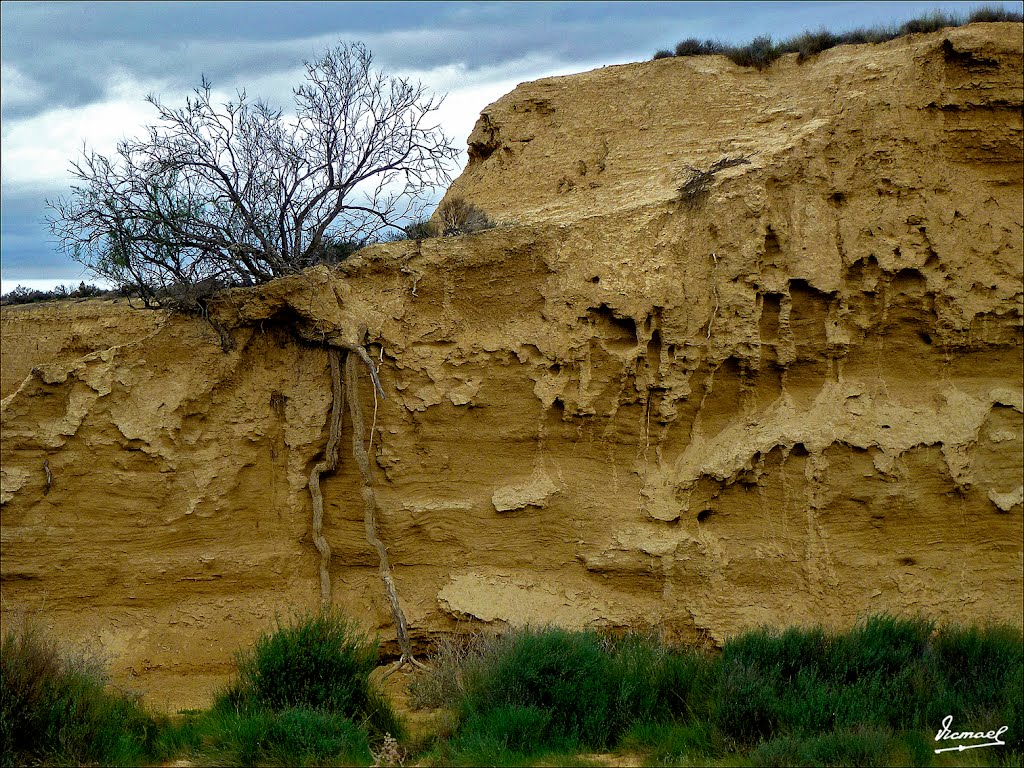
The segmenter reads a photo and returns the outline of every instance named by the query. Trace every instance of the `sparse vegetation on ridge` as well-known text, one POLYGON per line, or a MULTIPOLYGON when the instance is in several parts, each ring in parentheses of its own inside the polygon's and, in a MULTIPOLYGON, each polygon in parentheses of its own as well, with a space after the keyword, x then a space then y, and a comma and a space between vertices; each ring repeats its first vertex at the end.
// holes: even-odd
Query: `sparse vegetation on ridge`
POLYGON ((0 296, 0 306, 24 304, 67 299, 102 298, 114 298, 127 296, 127 292, 120 290, 107 290, 93 284, 86 284, 83 280, 76 289, 69 289, 64 285, 58 285, 52 289, 44 291, 19 285, 7 293, 0 296))
POLYGON ((724 55, 739 66, 763 69, 785 54, 796 53, 800 62, 830 48, 847 44, 881 43, 911 34, 922 33, 979 22, 1024 22, 1024 13, 997 6, 981 6, 966 17, 937 10, 909 20, 897 26, 884 26, 856 29, 838 34, 826 29, 808 31, 776 43, 768 36, 758 36, 748 44, 732 46, 715 40, 691 38, 680 41, 673 51, 661 49, 654 54, 653 59, 708 55, 724 55))

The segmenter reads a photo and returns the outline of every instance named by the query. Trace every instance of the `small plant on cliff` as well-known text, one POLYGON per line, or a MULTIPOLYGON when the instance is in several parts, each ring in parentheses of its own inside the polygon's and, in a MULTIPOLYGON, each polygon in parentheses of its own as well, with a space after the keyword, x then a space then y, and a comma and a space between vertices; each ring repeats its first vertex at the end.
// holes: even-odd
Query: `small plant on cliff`
POLYGON ((753 39, 750 43, 730 49, 728 55, 731 60, 740 66, 751 67, 761 70, 767 67, 784 53, 783 47, 774 45, 771 36, 760 36, 753 39))
POLYGON ((437 236, 437 228, 432 220, 426 219, 421 219, 410 224, 405 227, 400 237, 394 239, 406 239, 415 240, 431 238, 437 236))
POLYGON ((404 228, 400 233, 395 233, 385 239, 391 242, 410 239, 415 240, 431 238, 440 236, 447 237, 462 235, 493 228, 495 224, 482 209, 459 196, 452 196, 444 199, 438 207, 432 218, 415 221, 404 228))
POLYGON ((441 234, 445 237, 471 233, 495 227, 493 223, 482 209, 458 196, 449 196, 438 207, 436 214, 441 234))
POLYGON ((108 692, 106 674, 99 663, 82 655, 67 655, 36 626, 22 624, 5 630, 0 651, 0 766, 11 766, 43 763, 69 764, 138 765, 151 757, 160 724, 144 710, 136 699, 108 692))
POLYGON ((722 44, 713 40, 706 40, 702 41, 695 38, 689 38, 679 42, 676 46, 674 55, 682 57, 691 56, 720 54, 724 52, 727 48, 722 44))
POLYGON ((702 169, 689 165, 684 168, 684 181, 678 186, 679 200, 686 208, 691 209, 699 207, 706 199, 710 191, 717 173, 728 168, 744 164, 749 164, 749 160, 743 156, 734 158, 723 158, 713 163, 706 169, 702 169))
POLYGON ((69 289, 63 285, 58 285, 47 291, 29 288, 19 285, 7 293, 0 296, 0 306, 13 305, 55 300, 98 298, 113 298, 124 295, 121 291, 105 290, 93 284, 86 284, 83 280, 77 288, 69 289))

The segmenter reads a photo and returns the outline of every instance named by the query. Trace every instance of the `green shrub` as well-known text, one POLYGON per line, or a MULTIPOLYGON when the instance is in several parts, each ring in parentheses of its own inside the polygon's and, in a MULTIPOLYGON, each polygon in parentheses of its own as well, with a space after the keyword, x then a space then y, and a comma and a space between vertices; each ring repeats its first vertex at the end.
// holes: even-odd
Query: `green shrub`
POLYGON ((718 730, 708 722, 697 722, 684 724, 676 722, 653 722, 648 721, 635 723, 623 736, 618 747, 624 751, 644 753, 652 763, 672 765, 684 764, 696 758, 721 756, 726 753, 727 747, 718 730))
POLYGON ((713 685, 710 662, 698 653, 671 649, 648 635, 631 635, 612 641, 594 633, 547 629, 520 629, 503 636, 481 635, 464 644, 449 640, 439 644, 431 672, 411 686, 413 700, 422 706, 447 706, 459 710, 460 724, 450 745, 458 760, 509 761, 511 755, 580 749, 605 749, 615 744, 624 732, 637 723, 669 718, 690 718, 710 711, 709 696, 713 685))
POLYGON ((337 264, 345 260, 363 248, 369 243, 365 240, 351 239, 344 239, 335 237, 327 240, 319 252, 312 258, 310 263, 337 264))
POLYGON ((830 663, 832 676, 849 683, 862 680, 867 676, 893 678, 922 660, 935 626, 933 622, 918 618, 900 618, 888 615, 877 615, 860 622, 847 632, 836 636, 831 644, 830 663))
POLYGON ((98 763, 112 765, 133 765, 143 761, 152 750, 159 725, 135 699, 107 692, 105 673, 99 663, 81 656, 67 657, 38 629, 28 624, 4 631, 0 659, 0 765, 9 766, 38 762, 65 764, 98 763))
POLYGON ((672 51, 662 49, 655 52, 652 59, 656 60, 673 57, 672 51))
POLYGON ((276 712, 264 709, 237 712, 214 710, 203 724, 202 746, 198 755, 202 762, 209 764, 308 766, 314 765, 367 764, 372 760, 367 732, 343 715, 320 710, 287 707, 276 712))
POLYGON ((774 45, 770 36, 760 36, 755 38, 749 43, 743 46, 730 48, 726 53, 729 59, 739 66, 748 67, 753 67, 759 70, 766 68, 784 53, 783 49, 774 45))
POLYGON ((1024 668, 1024 647, 1021 643, 1019 631, 1007 626, 990 625, 988 626, 946 627, 939 631, 931 642, 931 648, 936 664, 942 671, 949 685, 974 705, 986 708, 997 707, 1004 699, 1005 691, 1003 682, 1024 668))
POLYGON ((783 44, 785 48, 794 48, 798 54, 798 60, 803 61, 823 51, 836 46, 842 42, 842 37, 824 28, 814 32, 806 31, 783 44))
POLYGON ((748 745, 781 734, 809 735, 866 725, 896 729, 926 727, 928 692, 936 683, 927 666, 925 654, 933 624, 922 620, 873 616, 842 635, 828 636, 820 629, 789 629, 781 633, 768 629, 750 631, 727 642, 723 650, 722 671, 716 698, 717 723, 724 733, 748 745))
POLYGON ((238 684, 227 696, 234 705, 254 704, 276 711, 296 707, 309 707, 354 716, 363 711, 369 700, 369 675, 376 667, 378 650, 355 625, 333 613, 320 613, 305 616, 287 626, 278 623, 277 632, 260 636, 254 647, 237 654, 238 684))
POLYGON ((675 48, 675 56, 683 57, 719 54, 724 53, 728 50, 726 46, 716 41, 708 39, 703 41, 693 38, 689 38, 678 43, 675 48))
POLYGON ((202 744, 203 730, 206 720, 206 714, 195 711, 190 711, 170 717, 165 715, 158 718, 159 730, 154 742, 153 756, 158 762, 165 763, 185 755, 197 755, 202 744))
POLYGON ((498 647, 498 652, 468 676, 464 683, 463 712, 469 723, 491 722, 485 718, 489 713, 509 707, 535 707, 553 714, 545 734, 553 741, 570 740, 593 746, 603 746, 609 743, 613 726, 613 692, 609 680, 609 663, 600 638, 594 633, 574 633, 556 629, 540 630, 527 629, 508 635, 498 647))
POLYGON ((901 25, 898 29, 896 36, 900 36, 918 33, 930 33, 948 27, 954 27, 963 23, 958 17, 937 10, 909 20, 901 25))
POLYGON ((848 631, 834 634, 819 628, 747 631, 728 640, 718 656, 671 648, 647 634, 608 639, 593 633, 534 628, 439 644, 432 671, 413 687, 413 695, 433 705, 457 709, 461 718, 450 739, 441 742, 439 759, 455 763, 514 764, 568 750, 621 748, 644 753, 651 761, 667 764, 722 757, 734 749, 750 750, 754 764, 835 765, 891 764, 926 765, 934 759, 932 737, 946 715, 972 729, 991 730, 1006 724, 1007 760, 1019 762, 1024 691, 1024 638, 1016 627, 936 627, 926 619, 878 615, 864 619, 848 631))
POLYGON ((617 710, 620 714, 618 729, 624 730, 636 722, 670 719, 684 721, 707 718, 710 708, 713 668, 711 660, 690 649, 677 649, 666 645, 653 636, 641 634, 633 634, 612 642, 610 646, 610 679, 614 687, 617 710))
POLYGON ((468 736, 463 746, 478 751, 490 751, 496 753, 516 753, 529 756, 542 749, 549 749, 553 746, 568 748, 575 746, 575 742, 561 734, 553 727, 554 713, 533 705, 513 705, 498 706, 485 711, 478 711, 471 714, 462 732, 468 736))
POLYGON ((821 629, 776 631, 765 629, 745 633, 725 643, 715 697, 713 720, 724 735, 748 746, 785 735, 799 741, 834 732, 849 733, 862 729, 899 734, 902 741, 937 728, 947 714, 982 731, 1010 724, 1009 739, 1020 716, 1020 683, 1024 650, 1020 630, 1010 627, 947 627, 936 633, 932 621, 881 615, 866 619, 844 634, 827 635, 821 629))
POLYGON ((322 612, 302 616, 285 626, 279 621, 275 633, 261 635, 253 647, 237 654, 238 676, 217 698, 214 708, 241 713, 267 710, 275 712, 299 708, 314 709, 342 716, 366 725, 377 737, 387 733, 398 735, 401 731, 400 722, 392 707, 371 685, 369 678, 377 663, 379 649, 353 623, 336 613, 322 612))
POLYGON ((1015 670, 1007 676, 1003 693, 1003 704, 998 710, 998 726, 1005 725, 1009 728, 1003 738, 1009 750, 1016 754, 1019 762, 1024 762, 1024 731, 1024 664, 1018 663, 1015 670))
POLYGON ((1024 22, 1024 14, 1020 11, 1012 10, 999 6, 994 6, 987 5, 980 6, 973 10, 968 19, 968 23, 983 22, 1024 22))
POLYGON ((902 743, 887 732, 867 730, 863 731, 830 733, 816 737, 800 739, 791 737, 781 737, 762 743, 751 752, 750 759, 754 766, 864 766, 888 765, 893 757, 903 753, 902 743))

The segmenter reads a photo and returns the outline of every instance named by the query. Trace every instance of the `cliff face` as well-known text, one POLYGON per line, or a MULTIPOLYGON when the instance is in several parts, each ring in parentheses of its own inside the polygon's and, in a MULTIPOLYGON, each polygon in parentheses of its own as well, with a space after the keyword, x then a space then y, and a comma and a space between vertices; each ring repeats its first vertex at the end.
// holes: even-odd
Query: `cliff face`
MULTIPOLYGON (((738 68, 721 57, 658 60, 525 84, 486 109, 470 138, 471 163, 451 190, 483 208, 503 226, 476 235, 374 246, 335 270, 320 268, 258 289, 225 293, 211 313, 235 341, 227 353, 207 322, 96 302, 3 309, 2 609, 35 612, 70 639, 91 640, 110 655, 115 671, 160 704, 201 704, 230 670, 231 656, 281 613, 317 605, 319 592, 307 480, 326 443, 331 393, 325 343, 354 339, 363 324, 388 398, 377 403, 364 385, 381 528, 415 640, 471 622, 660 628, 686 641, 714 641, 761 622, 848 625, 868 611, 923 612, 942 619, 1022 621, 1024 416, 1021 25, 979 24, 877 45, 836 48, 800 65, 790 58, 763 72, 738 68)), ((394 637, 374 551, 364 539, 359 471, 345 449, 339 473, 322 479, 334 601, 386 638, 394 637)))

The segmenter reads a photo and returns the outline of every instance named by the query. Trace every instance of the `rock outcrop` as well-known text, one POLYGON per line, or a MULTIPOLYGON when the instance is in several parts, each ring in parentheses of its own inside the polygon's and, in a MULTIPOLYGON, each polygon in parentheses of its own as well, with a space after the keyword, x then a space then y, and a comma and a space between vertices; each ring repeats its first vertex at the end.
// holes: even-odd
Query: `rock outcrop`
MULTIPOLYGON (((210 311, 236 344, 226 353, 208 321, 98 302, 3 309, 2 608, 5 616, 33 611, 72 641, 91 641, 109 655, 117 676, 169 706, 202 705, 230 670, 232 655, 279 616, 319 604, 318 554, 312 540, 307 479, 326 446, 331 391, 326 344, 356 341, 362 325, 388 399, 362 386, 381 527, 414 641, 474 623, 657 628, 688 642, 712 642, 759 623, 848 625, 869 611, 922 612, 939 619, 1023 621, 1024 571, 1024 365, 1022 49, 1020 24, 977 24, 875 45, 838 47, 801 64, 790 56, 761 73, 716 57, 665 59, 527 83, 485 109, 470 139, 470 164, 450 190, 486 210, 499 227, 472 235, 374 246, 334 270, 320 267, 260 288, 225 292, 210 311)), ((339 471, 322 482, 334 601, 387 639, 395 636, 373 550, 364 538, 359 470, 344 450, 339 471)))

